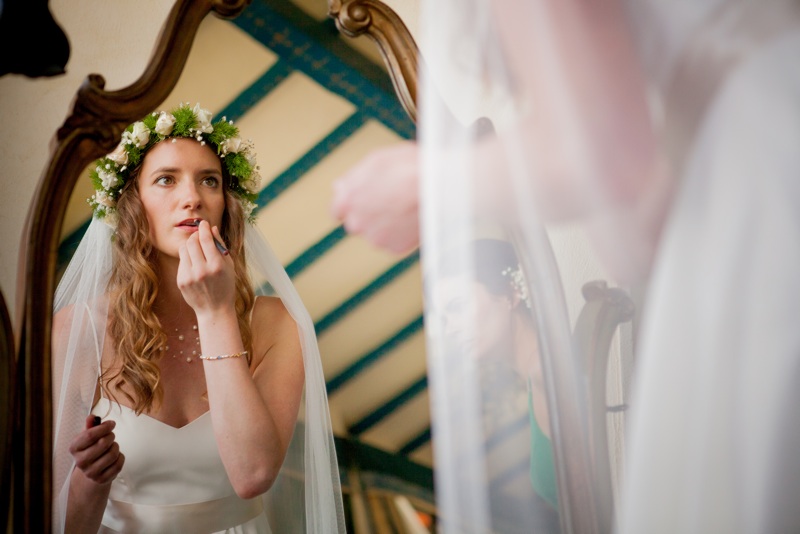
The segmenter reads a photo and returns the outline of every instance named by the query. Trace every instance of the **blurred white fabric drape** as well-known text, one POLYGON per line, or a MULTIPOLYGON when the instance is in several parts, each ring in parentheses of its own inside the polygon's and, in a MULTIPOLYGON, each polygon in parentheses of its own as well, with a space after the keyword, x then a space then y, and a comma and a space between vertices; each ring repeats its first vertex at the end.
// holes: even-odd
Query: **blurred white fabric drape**
MULTIPOLYGON (((800 2, 786 0, 592 0, 426 0, 421 3, 420 47, 426 69, 421 74, 419 139, 422 146, 421 221, 437 500, 443 532, 576 532, 566 513, 571 496, 557 483, 555 503, 542 498, 540 444, 550 440, 552 468, 558 481, 569 458, 560 439, 553 369, 571 369, 558 362, 574 359, 559 272, 548 239, 547 226, 562 221, 579 221, 616 284, 647 288, 635 338, 636 363, 622 492, 615 529, 622 533, 800 532, 800 513, 790 500, 800 487, 800 420, 793 407, 800 403, 800 335, 792 323, 800 316, 796 271, 800 262, 800 2), (490 291, 484 271, 496 271, 503 262, 523 273, 531 307, 523 310, 518 276, 510 296, 490 291), (486 248, 486 238, 511 242, 512 258, 486 248), (477 126, 480 118, 488 118, 494 130, 477 126)), ((580 367, 573 368, 576 382, 583 380, 580 367)))

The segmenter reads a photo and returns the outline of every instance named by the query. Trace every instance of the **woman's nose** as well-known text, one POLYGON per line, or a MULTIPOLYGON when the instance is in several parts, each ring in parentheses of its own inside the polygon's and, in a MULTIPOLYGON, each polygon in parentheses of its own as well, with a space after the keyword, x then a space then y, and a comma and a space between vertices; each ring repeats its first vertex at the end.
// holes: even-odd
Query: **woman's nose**
POLYGON ((201 203, 201 196, 197 186, 191 181, 184 184, 181 190, 182 200, 182 207, 186 209, 195 209, 199 207, 201 203))

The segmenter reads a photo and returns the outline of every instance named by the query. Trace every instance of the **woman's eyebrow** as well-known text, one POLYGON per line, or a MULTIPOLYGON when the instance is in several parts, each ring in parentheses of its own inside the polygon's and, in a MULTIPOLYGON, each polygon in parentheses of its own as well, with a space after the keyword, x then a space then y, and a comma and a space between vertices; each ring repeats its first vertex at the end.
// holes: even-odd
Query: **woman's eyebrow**
MULTIPOLYGON (((165 166, 154 169, 150 174, 151 176, 155 174, 166 173, 175 173, 180 171, 180 168, 172 166, 165 166)), ((199 169, 196 174, 215 174, 222 175, 222 171, 217 168, 207 168, 203 169, 199 169)))
POLYGON ((222 173, 221 169, 215 168, 208 168, 206 169, 200 169, 197 173, 204 174, 217 174, 221 175, 222 173))
POLYGON ((170 167, 166 166, 164 167, 160 167, 153 170, 150 174, 151 175, 163 173, 172 173, 177 172, 178 168, 176 167, 170 167))

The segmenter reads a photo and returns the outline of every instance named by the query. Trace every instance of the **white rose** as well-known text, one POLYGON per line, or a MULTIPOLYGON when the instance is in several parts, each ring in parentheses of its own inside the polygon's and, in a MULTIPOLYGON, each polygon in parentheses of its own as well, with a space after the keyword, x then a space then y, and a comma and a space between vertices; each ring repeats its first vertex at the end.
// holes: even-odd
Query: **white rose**
POLYGON ((102 221, 115 230, 119 221, 119 215, 116 209, 112 208, 108 208, 106 211, 106 214, 102 221))
POLYGON ((220 146, 222 154, 235 153, 239 152, 243 145, 242 139, 238 137, 234 137, 225 140, 220 146))
POLYGON ((166 136, 170 135, 172 133, 174 125, 176 121, 175 117, 171 114, 166 112, 161 112, 159 117, 155 126, 155 130, 159 135, 166 136))
POLYGON ((213 133, 213 128, 210 123, 212 116, 211 112, 208 111, 199 107, 199 104, 196 104, 193 109, 194 114, 197 118, 198 123, 197 128, 200 132, 207 133, 213 133))
POLYGON ((253 170, 248 180, 244 181, 240 184, 243 188, 250 192, 258 192, 261 182, 261 176, 257 171, 253 170))
POLYGON ((123 135, 123 142, 127 144, 129 143, 134 145, 139 148, 144 148, 148 143, 150 134, 150 130, 143 122, 139 121, 139 122, 134 123, 132 132, 125 131, 123 135))
POLYGON ((132 135, 137 147, 144 148, 147 144, 149 140, 150 132, 149 128, 142 122, 140 121, 134 124, 132 135))
POLYGON ((114 200, 104 191, 97 191, 94 196, 95 201, 99 204, 108 207, 114 207, 116 204, 114 200))
POLYGON ((108 154, 108 158, 115 162, 118 166, 127 165, 129 161, 127 152, 125 149, 125 143, 121 142, 115 149, 112 153, 108 154))
POLYGON ((244 154, 247 161, 250 165, 254 170, 257 166, 256 154, 253 150, 252 144, 248 144, 247 150, 244 154))

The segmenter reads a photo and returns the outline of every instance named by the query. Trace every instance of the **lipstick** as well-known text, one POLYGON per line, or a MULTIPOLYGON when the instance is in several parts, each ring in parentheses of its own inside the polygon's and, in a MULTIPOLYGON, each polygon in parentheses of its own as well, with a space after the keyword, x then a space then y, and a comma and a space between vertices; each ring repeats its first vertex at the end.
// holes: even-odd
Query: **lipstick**
MULTIPOLYGON (((212 237, 214 241, 215 245, 219 252, 223 255, 227 255, 230 253, 223 243, 221 243, 212 233, 212 237)), ((195 219, 185 224, 189 226, 199 226, 202 219, 195 219)))
POLYGON ((212 236, 214 240, 214 242, 217 248, 222 255, 228 255, 229 253, 228 249, 218 240, 214 237, 212 236))

